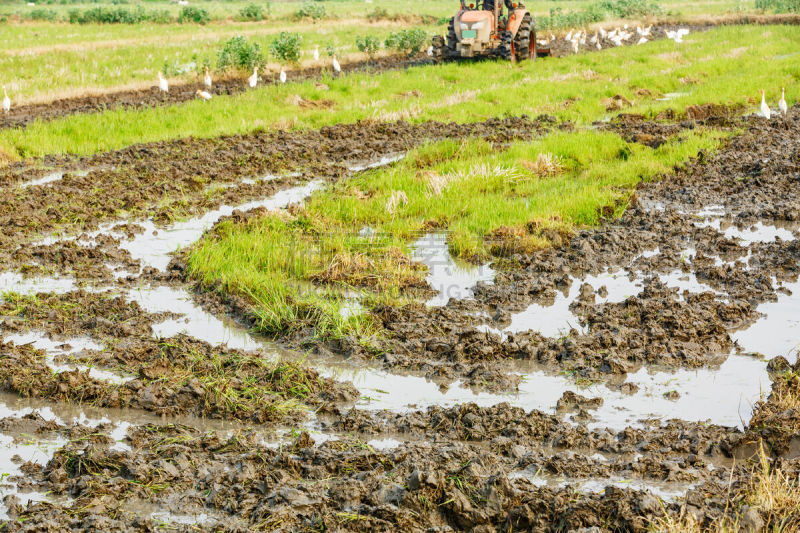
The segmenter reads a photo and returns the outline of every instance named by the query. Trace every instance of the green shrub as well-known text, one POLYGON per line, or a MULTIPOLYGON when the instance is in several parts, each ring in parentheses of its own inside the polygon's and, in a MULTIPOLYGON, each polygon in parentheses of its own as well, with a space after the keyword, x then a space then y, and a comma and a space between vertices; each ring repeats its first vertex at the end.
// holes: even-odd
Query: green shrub
POLYGON ((319 2, 305 2, 294 15, 298 19, 310 18, 315 22, 325 17, 326 15, 326 8, 324 4, 319 2))
POLYGON ((655 1, 641 0, 601 0, 591 7, 606 13, 616 18, 630 18, 634 17, 656 15, 662 11, 660 7, 655 1))
POLYGON ((58 18, 58 14, 55 10, 38 8, 31 11, 27 14, 27 17, 32 20, 49 21, 53 21, 58 18))
POLYGON ((218 52, 218 59, 217 63, 218 69, 223 70, 229 68, 235 68, 243 70, 250 70, 263 62, 263 56, 260 46, 256 43, 252 43, 242 36, 237 36, 228 40, 218 52))
POLYGON ((604 12, 598 9, 594 6, 590 6, 588 9, 581 11, 575 11, 565 12, 560 8, 551 8, 549 17, 538 17, 536 21, 537 29, 552 29, 582 26, 603 20, 606 16, 604 12))
POLYGON ((281 32, 270 44, 270 54, 281 62, 289 62, 294 63, 299 61, 300 57, 300 49, 302 42, 302 37, 299 33, 285 32, 281 32))
POLYGON ((184 6, 181 11, 177 21, 184 23, 189 22, 201 24, 205 24, 210 21, 210 17, 209 12, 205 9, 192 6, 184 6))
POLYGON ((755 5, 756 9, 764 11, 771 11, 777 13, 800 13, 800 0, 756 0, 755 5))
POLYGON ((260 6, 255 4, 248 4, 239 11, 239 17, 241 20, 254 21, 264 20, 266 16, 264 9, 260 6))
POLYGON ((375 22, 383 20, 396 20, 398 16, 391 16, 386 8, 376 7, 375 9, 366 15, 367 20, 371 22, 375 22))
POLYGON ((356 38, 356 44, 357 48, 360 52, 368 54, 371 59, 379 50, 381 45, 380 41, 377 37, 366 35, 368 36, 361 36, 356 38))
POLYGON ((386 47, 394 49, 400 52, 405 52, 409 55, 414 55, 420 52, 427 42, 428 38, 427 32, 419 28, 415 28, 392 33, 385 41, 386 47))
POLYGON ((149 13, 149 20, 155 23, 164 24, 172 22, 172 17, 169 11, 165 9, 158 10, 154 10, 149 13))
POLYGON ((68 14, 68 19, 70 23, 76 23, 85 24, 89 23, 110 24, 134 24, 147 21, 149 20, 149 15, 141 6, 131 9, 120 7, 112 8, 99 6, 82 11, 78 10, 70 10, 68 14))

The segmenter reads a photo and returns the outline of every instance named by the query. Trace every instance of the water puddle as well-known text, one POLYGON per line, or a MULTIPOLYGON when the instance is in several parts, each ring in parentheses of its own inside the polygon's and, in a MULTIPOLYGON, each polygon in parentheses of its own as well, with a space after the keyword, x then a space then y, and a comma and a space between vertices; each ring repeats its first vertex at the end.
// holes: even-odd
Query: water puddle
POLYGON ((667 102, 672 101, 683 96, 691 94, 687 92, 671 92, 669 93, 665 93, 662 97, 657 99, 657 101, 667 102))
POLYGON ((153 313, 161 313, 168 312, 184 315, 177 319, 170 319, 152 326, 154 336, 161 338, 167 338, 182 333, 215 346, 223 344, 231 348, 245 351, 274 350, 274 346, 256 337, 230 320, 222 320, 207 312, 195 304, 190 293, 186 289, 170 287, 135 288, 127 294, 127 300, 136 302, 146 311, 153 313))
POLYGON ((743 351, 763 354, 769 359, 779 356, 784 356, 791 364, 796 361, 800 347, 800 281, 785 286, 791 294, 779 293, 777 302, 767 302, 758 306, 756 310, 764 315, 748 328, 730 334, 733 339, 743 351))
POLYGON ((723 234, 726 238, 738 241, 745 246, 748 246, 755 243, 768 243, 775 242, 779 239, 786 241, 792 241, 797 238, 796 234, 797 228, 791 226, 781 227, 777 225, 769 225, 759 221, 747 228, 741 229, 725 221, 721 218, 708 218, 699 222, 695 222, 695 226, 700 227, 710 227, 723 234))
MULTIPOLYGON (((612 272, 605 272, 598 275, 589 275, 582 279, 572 278, 570 288, 564 292, 557 292, 554 300, 551 304, 533 303, 526 310, 511 316, 511 324, 502 330, 488 325, 478 326, 479 330, 500 335, 504 339, 510 334, 531 331, 535 331, 547 337, 558 338, 569 333, 573 329, 581 333, 587 333, 586 328, 580 324, 580 318, 570 310, 570 306, 578 300, 584 282, 592 287, 596 304, 624 302, 628 298, 637 296, 643 291, 645 275, 638 271, 634 277, 628 270, 623 269, 612 272)), ((694 274, 690 274, 676 270, 670 273, 658 275, 658 279, 667 287, 677 289, 681 294, 685 291, 692 293, 711 292, 718 295, 722 294, 711 287, 698 281, 694 274)), ((640 254, 634 261, 640 257, 650 257, 657 252, 640 254)))
POLYGON ((26 278, 21 274, 13 272, 4 272, 0 274, 0 295, 7 292, 12 292, 20 294, 49 293, 61 294, 75 290, 76 286, 74 278, 65 277, 38 277, 26 278))
POLYGON ((43 350, 47 355, 46 364, 57 373, 76 370, 89 372, 89 376, 98 380, 114 384, 122 384, 134 378, 117 374, 113 372, 83 365, 75 364, 60 364, 55 362, 55 358, 59 356, 66 356, 86 351, 103 351, 103 347, 87 337, 70 338, 64 341, 55 341, 48 339, 45 333, 35 331, 22 334, 15 333, 2 338, 6 342, 12 342, 17 345, 31 345, 34 349, 43 350))
POLYGON ((472 299, 474 295, 471 289, 479 282, 493 283, 495 272, 489 265, 475 266, 454 261, 448 250, 445 233, 436 234, 427 234, 416 241, 413 245, 412 259, 428 266, 427 280, 429 285, 439 293, 425 303, 429 306, 445 306, 451 299, 472 299))
POLYGON ((133 258, 140 260, 143 266, 150 266, 164 272, 172 257, 172 253, 195 242, 220 219, 231 214, 235 211, 247 211, 262 207, 271 210, 285 208, 290 204, 300 202, 322 186, 324 182, 317 180, 300 186, 280 191, 267 199, 250 202, 236 206, 225 206, 207 213, 201 217, 177 223, 170 227, 159 229, 150 221, 139 222, 145 229, 144 233, 137 235, 133 239, 122 243, 120 247, 128 251, 133 258))
POLYGON ((542 371, 529 371, 521 375, 522 381, 517 392, 504 394, 477 393, 457 382, 443 392, 436 384, 421 377, 392 374, 376 370, 339 367, 320 369, 322 374, 336 379, 352 381, 363 395, 357 406, 364 409, 405 412, 435 405, 445 407, 471 402, 483 407, 489 407, 504 402, 527 411, 536 410, 554 414, 556 404, 566 390, 588 397, 602 397, 605 404, 589 412, 595 420, 588 427, 622 429, 644 419, 668 420, 673 418, 742 428, 750 420, 753 405, 770 386, 765 362, 748 356, 732 355, 718 368, 707 368, 695 370, 653 371, 642 369, 628 376, 628 381, 639 388, 633 395, 607 388, 604 384, 580 387, 571 376, 552 375, 542 371))
POLYGON ((637 491, 647 491, 667 502, 672 503, 684 498, 687 492, 696 485, 688 483, 635 479, 615 477, 604 479, 589 478, 585 479, 567 478, 563 476, 557 476, 545 474, 538 470, 526 469, 526 470, 509 473, 509 478, 516 478, 527 479, 535 486, 556 489, 570 487, 576 491, 587 493, 602 493, 610 486, 637 491))
POLYGON ((71 174, 79 177, 83 177, 89 174, 90 170, 82 170, 78 171, 56 171, 48 174, 40 178, 24 182, 19 187, 26 188, 36 186, 41 186, 62 180, 65 174, 71 174))
MULTIPOLYGON (((46 440, 31 437, 27 439, 17 439, 5 434, 0 434, 0 464, 2 468, 0 472, 0 502, 4 500, 6 496, 14 495, 23 506, 30 502, 55 501, 49 494, 37 491, 29 491, 21 492, 16 484, 6 479, 13 477, 27 478, 20 468, 26 462, 36 463, 43 466, 47 464, 58 449, 67 444, 67 439, 62 437, 46 440)), ((8 508, 4 503, 0 503, 0 520, 8 519, 8 508)))
POLYGON ((399 153, 397 154, 389 154, 381 157, 379 160, 366 163, 351 164, 347 165, 348 170, 355 172, 361 172, 366 170, 390 165, 401 160, 405 157, 405 153, 399 153))

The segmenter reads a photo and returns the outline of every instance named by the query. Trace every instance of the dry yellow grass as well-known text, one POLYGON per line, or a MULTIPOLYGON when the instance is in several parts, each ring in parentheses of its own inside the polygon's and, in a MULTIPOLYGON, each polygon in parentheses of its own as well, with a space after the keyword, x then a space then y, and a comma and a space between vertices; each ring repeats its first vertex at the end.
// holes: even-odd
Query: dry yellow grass
POLYGON ((733 495, 729 494, 726 511, 723 516, 708 527, 704 527, 689 513, 682 511, 677 517, 666 513, 652 524, 654 531, 661 533, 743 533, 751 531, 753 526, 746 517, 741 515, 741 510, 746 504, 751 512, 755 511, 766 527, 765 529, 773 533, 795 533, 800 531, 800 479, 792 478, 779 468, 774 469, 761 441, 759 445, 758 464, 753 467, 743 488, 733 495))
POLYGON ((560 157, 547 153, 540 153, 535 161, 523 160, 520 161, 521 166, 537 176, 543 177, 555 175, 563 171, 563 166, 560 157))

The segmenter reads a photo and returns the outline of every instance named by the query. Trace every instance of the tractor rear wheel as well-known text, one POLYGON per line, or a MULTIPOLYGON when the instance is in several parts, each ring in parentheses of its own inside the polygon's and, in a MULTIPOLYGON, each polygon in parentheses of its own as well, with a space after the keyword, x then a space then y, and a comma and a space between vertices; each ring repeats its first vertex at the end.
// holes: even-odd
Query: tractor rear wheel
POLYGON ((515 60, 520 61, 527 59, 532 59, 536 57, 536 38, 535 31, 532 26, 531 15, 526 13, 524 16, 520 26, 514 39, 514 44, 515 60))
POLYGON ((497 53, 502 59, 507 60, 511 60, 512 58, 514 45, 513 44, 514 41, 512 33, 507 30, 501 33, 501 42, 497 49, 497 53))
POLYGON ((448 32, 446 40, 445 57, 455 57, 457 53, 458 38, 455 31, 455 18, 451 18, 448 25, 448 32))

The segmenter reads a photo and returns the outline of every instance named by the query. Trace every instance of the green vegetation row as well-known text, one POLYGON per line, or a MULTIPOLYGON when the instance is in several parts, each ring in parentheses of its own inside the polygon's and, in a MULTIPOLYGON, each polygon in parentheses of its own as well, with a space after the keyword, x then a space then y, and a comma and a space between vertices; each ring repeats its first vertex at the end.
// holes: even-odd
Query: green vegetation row
POLYGON ((776 13, 800 13, 800 0, 756 0, 755 5, 757 9, 764 11, 768 11, 776 13))
POLYGON ((157 109, 109 111, 90 115, 75 115, 48 122, 36 122, 23 129, 0 131, 0 148, 14 158, 62 153, 87 154, 124 147, 132 144, 193 136, 210 137, 288 124, 301 129, 362 120, 391 120, 472 122, 498 116, 546 113, 584 125, 608 115, 609 99, 619 94, 633 103, 625 111, 652 114, 668 109, 684 110, 685 106, 708 103, 753 105, 761 87, 767 89, 767 98, 777 103, 780 87, 786 87, 788 101, 793 104, 800 96, 796 81, 800 78, 800 67, 792 54, 800 51, 797 28, 786 26, 721 27, 712 31, 691 34, 682 45, 666 40, 555 59, 524 62, 513 68, 501 61, 416 67, 403 71, 355 74, 321 79, 322 84, 313 81, 266 86, 231 97, 220 95, 208 102, 198 101, 157 109), (297 101, 325 101, 325 106, 298 106, 297 101), (747 53, 735 53, 746 46, 747 53))
MULTIPOLYGON (((296 22, 307 20, 315 22, 335 19, 339 17, 335 10, 327 7, 325 2, 306 2, 290 14, 277 15, 273 13, 273 6, 271 2, 251 3, 241 7, 235 15, 224 15, 213 17, 207 8, 194 6, 183 6, 176 17, 169 9, 145 9, 142 5, 126 6, 128 0, 112 0, 110 5, 102 5, 85 9, 70 9, 66 14, 49 7, 39 7, 19 14, 22 19, 79 24, 95 23, 100 24, 138 24, 148 22, 161 24, 174 23, 186 23, 205 24, 213 19, 220 20, 231 18, 241 21, 281 20, 296 22)), ((403 19, 399 13, 391 14, 386 8, 377 8, 364 14, 366 19, 373 22, 382 20, 395 21, 403 19)), ((409 19, 417 19, 424 23, 442 22, 435 17, 427 15, 405 17, 409 19)), ((86 2, 71 2, 67 0, 47 0, 43 5, 67 5, 86 2)))
POLYGON ((601 0, 582 9, 565 12, 561 7, 551 9, 548 17, 537 17, 536 22, 537 29, 573 28, 602 21, 611 18, 615 19, 654 16, 664 13, 659 4, 651 0, 601 0))
POLYGON ((484 141, 445 141, 416 149, 394 167, 366 172, 313 195, 299 212, 290 216, 275 213, 241 224, 226 222, 196 246, 189 258, 189 273, 210 287, 245 297, 252 303, 261 333, 280 336, 312 326, 320 336, 356 335, 364 340, 380 332, 369 314, 342 312, 348 304, 341 294, 358 290, 364 307, 400 301, 408 287, 422 285, 424 273, 408 262, 409 242, 430 228, 448 232, 449 249, 457 257, 481 257, 531 251, 549 244, 543 231, 569 232, 576 226, 594 226, 607 205, 619 216, 636 184, 666 172, 703 150, 712 151, 719 145, 720 133, 696 131, 670 141, 657 149, 627 143, 615 134, 594 131, 551 134, 532 142, 516 142, 503 152, 484 141), (359 231, 366 226, 374 231, 369 236, 359 231))

